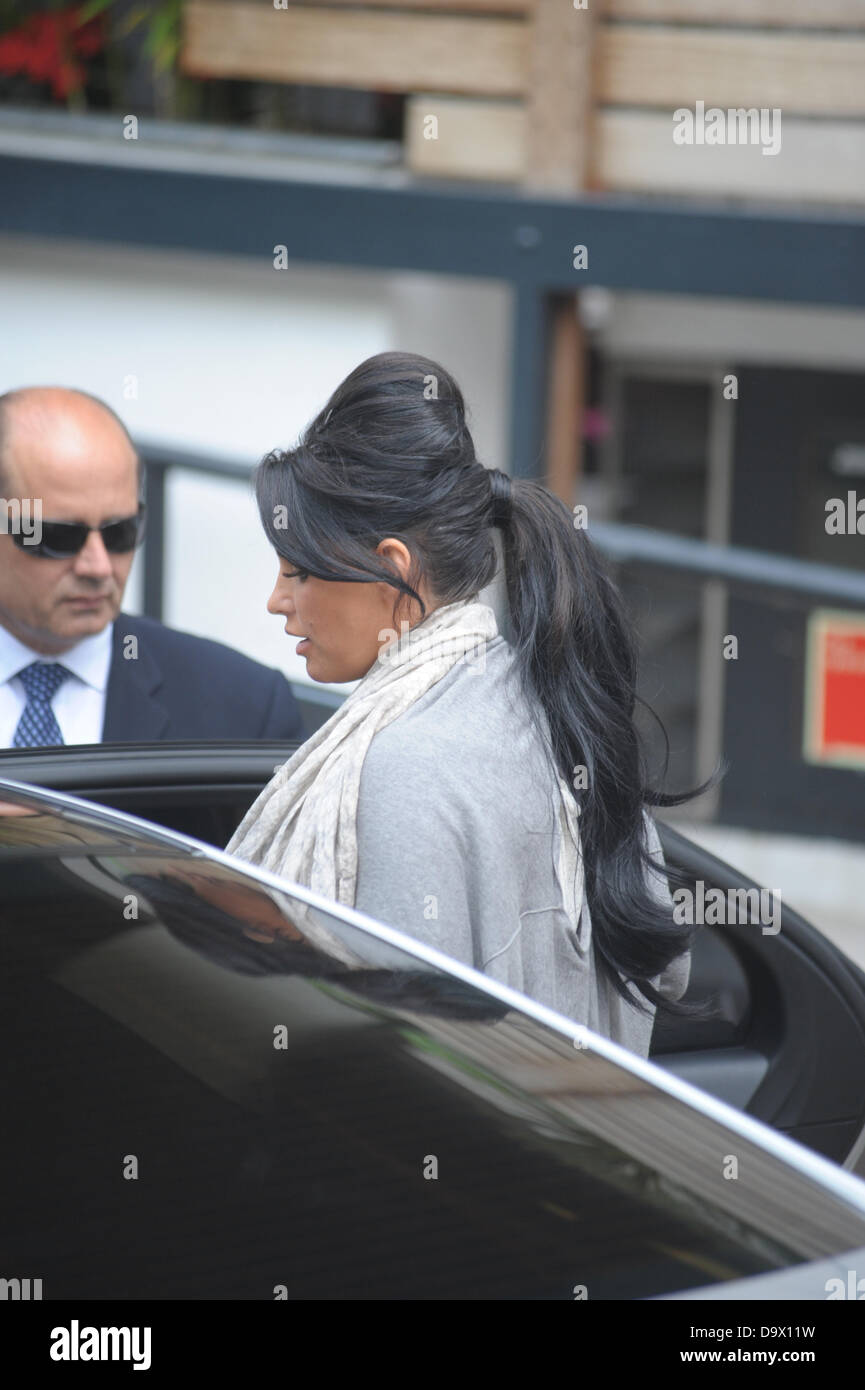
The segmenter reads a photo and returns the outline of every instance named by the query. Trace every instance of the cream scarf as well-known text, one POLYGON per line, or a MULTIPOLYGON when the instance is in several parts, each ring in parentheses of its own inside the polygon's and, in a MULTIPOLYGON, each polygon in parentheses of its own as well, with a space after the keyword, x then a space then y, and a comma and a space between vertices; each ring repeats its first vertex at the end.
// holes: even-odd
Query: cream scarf
MULTIPOLYGON (((354 906, 357 880, 357 809, 362 766, 372 738, 411 706, 470 652, 482 662, 485 645, 499 632, 492 608, 471 598, 443 606, 380 649, 376 661, 332 717, 307 740, 275 774, 248 811, 226 847, 227 852, 311 890, 332 901, 354 906)), ((578 808, 567 784, 559 777, 561 841, 559 875, 565 908, 578 936, 583 893, 582 857, 579 848, 578 808)))

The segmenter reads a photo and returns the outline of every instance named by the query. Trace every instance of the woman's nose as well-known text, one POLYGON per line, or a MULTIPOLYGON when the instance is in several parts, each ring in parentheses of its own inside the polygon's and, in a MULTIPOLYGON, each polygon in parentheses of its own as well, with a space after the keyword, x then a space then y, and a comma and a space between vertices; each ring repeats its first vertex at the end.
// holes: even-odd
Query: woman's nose
POLYGON ((275 615, 286 614, 286 595, 280 591, 280 586, 277 584, 272 591, 267 601, 266 608, 268 612, 275 615))

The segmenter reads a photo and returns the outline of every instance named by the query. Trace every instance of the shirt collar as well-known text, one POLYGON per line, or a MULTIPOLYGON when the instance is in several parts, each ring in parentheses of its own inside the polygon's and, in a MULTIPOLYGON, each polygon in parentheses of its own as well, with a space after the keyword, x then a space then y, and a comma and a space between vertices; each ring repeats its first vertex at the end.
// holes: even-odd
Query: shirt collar
POLYGON ((0 624, 0 685, 7 682, 34 661, 55 661, 62 665, 85 684, 98 691, 104 692, 108 683, 112 653, 113 624, 109 624, 102 632, 82 639, 73 647, 64 653, 52 656, 37 652, 23 643, 0 624))

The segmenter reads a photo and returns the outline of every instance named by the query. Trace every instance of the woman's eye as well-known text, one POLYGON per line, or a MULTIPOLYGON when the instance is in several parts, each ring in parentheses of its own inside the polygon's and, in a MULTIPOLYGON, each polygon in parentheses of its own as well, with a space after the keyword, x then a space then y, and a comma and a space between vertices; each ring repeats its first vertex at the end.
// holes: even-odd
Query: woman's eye
POLYGON ((306 580, 309 576, 308 572, 300 570, 289 572, 283 571, 283 577, 290 578, 296 578, 302 582, 306 580))

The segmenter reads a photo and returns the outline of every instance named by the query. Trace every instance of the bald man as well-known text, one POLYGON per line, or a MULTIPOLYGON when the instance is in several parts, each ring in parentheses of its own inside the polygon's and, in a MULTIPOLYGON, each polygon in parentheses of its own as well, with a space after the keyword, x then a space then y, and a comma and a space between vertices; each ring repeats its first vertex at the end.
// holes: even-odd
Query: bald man
POLYGON ((37 386, 0 395, 0 747, 33 747, 72 743, 272 739, 297 741, 305 736, 300 709, 283 675, 214 642, 171 630, 160 623, 120 612, 123 595, 143 528, 140 459, 122 422, 106 404, 81 391, 37 386))

